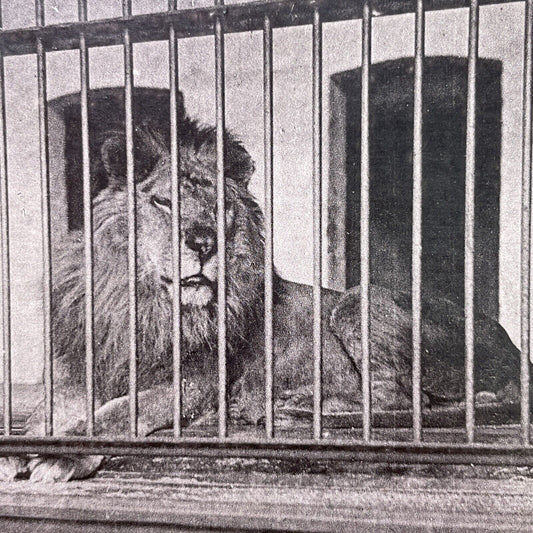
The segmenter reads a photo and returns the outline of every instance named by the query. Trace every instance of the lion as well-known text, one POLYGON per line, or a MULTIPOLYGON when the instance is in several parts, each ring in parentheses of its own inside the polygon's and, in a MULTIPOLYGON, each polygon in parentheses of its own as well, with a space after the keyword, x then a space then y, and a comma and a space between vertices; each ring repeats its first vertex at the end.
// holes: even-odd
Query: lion
MULTIPOLYGON (((181 280, 172 277, 171 188, 171 160, 162 135, 147 124, 138 129, 137 151, 155 164, 147 174, 137 178, 138 390, 139 436, 145 436, 159 429, 173 426, 172 302, 173 284, 180 282, 182 317, 182 425, 192 425, 218 408, 217 307, 218 250, 217 245, 216 130, 186 118, 180 128, 179 184, 181 195, 181 280)), ((247 187, 254 172, 254 163, 242 144, 228 132, 225 136, 225 168, 227 287, 227 372, 232 416, 248 423, 261 424, 264 414, 264 247, 262 211, 247 187)), ((124 134, 111 132, 100 149, 109 184, 94 200, 95 429, 96 435, 118 438, 129 436, 128 399, 129 330, 127 201, 124 134)), ((85 265, 83 235, 76 233, 60 244, 53 254, 54 431, 56 435, 85 435, 85 265)), ((287 280, 274 274, 274 395, 277 407, 285 401, 300 407, 310 401, 313 370, 313 288, 287 280)), ((372 286, 372 389, 374 409, 411 407, 411 325, 409 296, 372 286)), ((343 294, 324 289, 322 295, 324 412, 357 411, 361 403, 359 290, 355 288, 343 294)), ((423 402, 459 401, 464 395, 464 370, 462 345, 464 322, 461 309, 449 302, 435 300, 424 303, 423 402)), ((478 315, 476 323, 476 391, 489 391, 499 397, 517 389, 519 354, 503 329, 491 319, 478 315)), ((29 475, 31 480, 49 482, 83 478, 95 473, 102 461, 102 456, 8 457, 0 461, 0 478, 7 479, 29 475)), ((43 434, 44 417, 41 405, 27 421, 26 435, 43 434)))

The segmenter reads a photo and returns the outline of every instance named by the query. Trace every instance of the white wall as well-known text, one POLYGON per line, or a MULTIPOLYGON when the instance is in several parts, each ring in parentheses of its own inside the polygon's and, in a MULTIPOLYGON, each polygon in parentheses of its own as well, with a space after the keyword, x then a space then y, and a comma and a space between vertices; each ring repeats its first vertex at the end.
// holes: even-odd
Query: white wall
MULTIPOLYGON (((14 344, 14 380, 28 382, 41 379, 40 253, 40 212, 35 57, 26 56, 6 59, 6 94, 8 110, 12 251, 14 344)), ((275 261, 280 272, 293 280, 310 281, 312 272, 311 170, 312 166, 311 117, 311 32, 309 27, 274 30, 275 168, 275 261)), ((523 3, 481 7, 480 56, 503 60, 503 116, 500 255, 501 263, 500 287, 501 321, 516 343, 519 337, 519 226, 521 130, 520 120, 523 23, 523 3)), ((257 173, 250 187, 262 199, 262 35, 258 32, 226 36, 227 124, 243 141, 257 163, 257 173)), ((214 123, 214 49, 212 37, 181 40, 180 45, 181 84, 188 114, 209 123, 214 123)), ((328 175, 328 129, 329 75, 360 66, 360 21, 324 25, 324 177, 328 175)), ((467 9, 428 13, 426 51, 428 55, 466 55, 467 9)), ((373 61, 379 61, 413 55, 414 15, 377 19, 374 24, 373 61)), ((168 83, 167 47, 165 43, 135 45, 135 83, 140 86, 165 87, 168 83)), ((48 54, 48 82, 50 98, 79 90, 78 54, 70 51, 48 54)), ((121 47, 91 50, 91 87, 120 85, 123 79, 121 47)), ((5 24, 9 27, 32 24, 33 2, 3 1, 5 24)), ((50 0, 46 17, 49 23, 76 20, 76 0, 50 0)), ((90 16, 94 18, 120 15, 120 1, 90 1, 90 16)), ((145 0, 134 3, 135 13, 164 9, 167 2, 145 0)), ((189 0, 179 5, 206 5, 207 1, 189 0)))

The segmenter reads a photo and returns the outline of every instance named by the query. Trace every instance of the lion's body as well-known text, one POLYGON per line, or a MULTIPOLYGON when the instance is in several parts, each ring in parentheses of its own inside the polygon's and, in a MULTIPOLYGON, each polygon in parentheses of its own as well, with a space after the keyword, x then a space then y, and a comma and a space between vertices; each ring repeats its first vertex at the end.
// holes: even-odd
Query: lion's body
MULTIPOLYGON (((217 409, 218 389, 217 328, 217 290, 218 254, 216 236, 216 138, 214 130, 200 128, 193 122, 185 121, 180 135, 181 267, 183 424, 188 424, 217 409)), ((148 134, 143 142, 156 164, 148 176, 137 183, 137 262, 139 433, 144 435, 173 422, 172 300, 173 290, 170 158, 156 136, 148 134)), ((236 413, 248 422, 257 423, 264 414, 264 248, 261 210, 246 188, 254 166, 245 149, 227 135, 225 159, 226 195, 227 318, 227 361, 228 387, 236 413)), ((130 343, 127 199, 123 169, 115 165, 123 159, 123 139, 115 136, 102 146, 102 155, 111 183, 94 201, 94 318, 96 433, 107 435, 127 435, 129 427, 127 403, 130 343)), ((53 321, 55 434, 84 433, 86 396, 85 295, 85 259, 82 233, 63 242, 53 256, 53 321)), ((313 379, 313 295, 310 287, 274 278, 274 319, 275 403, 299 398, 303 404, 310 399, 313 379)), ((325 289, 322 294, 324 411, 355 409, 361 398, 358 294, 353 291, 343 295, 325 289)), ((410 310, 404 299, 385 290, 373 288, 372 345, 374 407, 409 407, 411 364, 410 310)), ((442 314, 425 323, 423 390, 431 398, 456 400, 464 394, 462 358, 447 349, 458 350, 462 331, 461 310, 450 304, 442 314)), ((513 373, 519 366, 518 352, 500 327, 486 319, 479 319, 485 367, 500 377, 481 381, 476 390, 488 389, 496 394, 513 381, 513 373), (500 372, 500 358, 510 361, 504 372, 500 372)), ((53 460, 40 457, 37 462, 15 467, 0 464, 0 475, 10 477, 29 467, 34 479, 55 480, 88 475, 99 465, 99 458, 53 460)), ((39 409, 30 419, 28 432, 42 432, 43 414, 39 409)))
MULTIPOLYGON (((129 315, 127 245, 127 233, 119 229, 125 215, 125 206, 119 205, 121 214, 111 229, 115 239, 99 228, 99 200, 94 207, 96 224, 94 269, 95 281, 95 389, 97 406, 128 393, 129 357, 129 315)), ((54 272, 53 341, 55 357, 55 384, 58 389, 56 397, 76 395, 82 397, 85 390, 86 361, 85 338, 85 287, 83 241, 81 235, 65 243, 57 253, 54 272)), ((239 256, 236 269, 255 279, 237 295, 242 301, 234 313, 229 313, 228 336, 228 384, 230 389, 239 378, 246 376, 245 382, 254 384, 243 404, 243 390, 241 386, 235 400, 240 402, 240 415, 249 421, 258 421, 264 414, 264 396, 259 389, 262 385, 264 344, 262 249, 261 240, 257 239, 246 258, 239 256)), ((287 390, 309 387, 312 380, 312 288, 276 278, 274 313, 274 327, 276 374, 276 390, 280 394, 287 390)), ((141 392, 163 383, 172 384, 173 376, 172 353, 172 303, 169 291, 159 285, 152 272, 143 272, 143 266, 139 265, 138 288, 138 387, 141 392)), ((183 305, 182 375, 188 386, 184 388, 184 423, 189 423, 209 410, 216 409, 218 377, 216 314, 211 311, 207 317, 183 305), (202 398, 197 398, 196 391, 203 388, 202 398)), ((326 327, 324 333, 324 354, 335 363, 324 365, 324 380, 326 392, 343 391, 358 403, 359 379, 352 362, 336 339, 326 327)), ((339 294, 329 291, 323 291, 323 319, 325 326, 339 294)), ((228 285, 232 284, 232 266, 228 270, 228 285)), ((103 203, 117 201, 103 198, 103 203)))
MULTIPOLYGON (((184 423, 188 423, 209 409, 216 409, 218 378, 216 301, 217 257, 215 252, 200 266, 187 241, 192 236, 216 234, 216 167, 214 130, 197 128, 193 122, 184 127, 191 135, 182 135, 180 149, 181 191, 181 261, 182 279, 198 274, 199 267, 212 284, 211 288, 182 286, 182 371, 184 382, 184 423), (198 398, 197 389, 203 390, 202 399, 198 398), (195 296, 202 299, 199 306, 194 300, 195 296)), ((262 217, 260 209, 245 187, 253 164, 239 145, 229 138, 226 200, 230 214, 226 216, 228 227, 227 248, 228 384, 230 390, 237 380, 252 368, 259 368, 263 350, 263 261, 264 255, 262 217)), ((162 281, 172 278, 171 214, 160 204, 171 196, 169 157, 163 156, 152 174, 137 185, 138 236, 137 297, 138 350, 137 365, 139 392, 163 383, 172 384, 172 286, 162 281)), ((106 189, 93 201, 94 243, 95 389, 97 406, 128 393, 129 357, 129 321, 127 204, 126 193, 121 186, 106 189)), ((85 263, 83 237, 80 233, 65 241, 54 254, 53 339, 57 396, 82 396, 85 389, 85 263)), ((305 385, 312 373, 312 321, 309 288, 276 278, 275 321, 277 391, 305 385), (287 313, 287 309, 299 310, 297 317, 287 313)), ((325 382, 335 381, 335 376, 353 376, 352 394, 358 389, 358 378, 355 372, 329 372, 334 367, 327 365, 325 382)), ((258 409, 264 395, 259 393, 256 404, 240 413, 247 418, 261 418, 258 409)), ((340 343, 328 332, 325 338, 327 353, 343 351, 340 343)), ((333 303, 332 292, 325 295, 324 320, 329 316, 333 303)), ((351 360, 343 354, 337 358, 350 371, 351 360)))

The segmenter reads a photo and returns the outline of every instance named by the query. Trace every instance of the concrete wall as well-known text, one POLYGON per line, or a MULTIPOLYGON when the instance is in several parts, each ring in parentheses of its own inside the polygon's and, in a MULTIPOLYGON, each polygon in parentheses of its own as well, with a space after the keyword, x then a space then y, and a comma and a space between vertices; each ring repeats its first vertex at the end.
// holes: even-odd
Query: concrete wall
MULTIPOLYGON (((6 59, 6 95, 8 111, 11 221, 12 236, 14 381, 32 382, 40 379, 42 353, 40 299, 40 214, 36 77, 34 56, 6 59)), ((303 27, 274 30, 275 225, 276 229, 275 260, 280 273, 297 281, 310 281, 312 272, 311 172, 312 168, 311 109, 311 28, 303 27)), ((521 77, 523 41, 523 3, 481 7, 480 56, 502 60, 503 64, 503 98, 500 260, 500 318, 516 343, 519 335, 519 217, 521 157, 521 77)), ((262 35, 258 32, 226 36, 227 125, 241 140, 257 162, 257 173, 250 186, 258 198, 262 200, 262 35)), ((181 86, 188 114, 208 123, 214 123, 214 47, 212 37, 183 39, 180 43, 181 86)), ((324 25, 324 171, 326 192, 328 171, 329 75, 360 66, 360 21, 324 25)), ((428 13, 426 43, 428 55, 466 55, 467 29, 467 9, 428 13)), ((372 59, 380 61, 413 55, 414 15, 375 19, 372 59)), ((134 45, 135 84, 148 87, 166 87, 168 83, 167 47, 165 43, 134 45)), ((78 53, 69 51, 50 53, 48 57, 49 98, 79 90, 78 53)), ((121 47, 91 50, 91 87, 119 86, 123 80, 121 47)), ((10 0, 4 3, 4 17, 7 27, 32 24, 33 1, 10 0)), ((47 3, 48 23, 76 20, 76 1, 53 0, 47 3)), ((90 1, 90 16, 94 18, 120 15, 120 1, 90 1)), ((136 12, 164 9, 167 2, 145 0, 133 3, 136 12)), ((209 3, 189 0, 181 5, 203 5, 209 3)))

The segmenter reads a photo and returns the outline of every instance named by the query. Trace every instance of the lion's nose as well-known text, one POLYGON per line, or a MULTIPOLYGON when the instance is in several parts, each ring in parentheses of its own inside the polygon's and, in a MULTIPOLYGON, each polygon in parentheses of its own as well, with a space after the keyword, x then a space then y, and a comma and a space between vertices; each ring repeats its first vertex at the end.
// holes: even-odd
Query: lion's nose
POLYGON ((216 234, 211 228, 205 227, 197 227, 187 233, 185 243, 190 249, 198 253, 200 261, 203 262, 207 261, 212 255, 216 253, 216 234))

